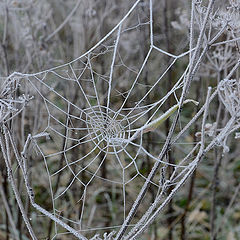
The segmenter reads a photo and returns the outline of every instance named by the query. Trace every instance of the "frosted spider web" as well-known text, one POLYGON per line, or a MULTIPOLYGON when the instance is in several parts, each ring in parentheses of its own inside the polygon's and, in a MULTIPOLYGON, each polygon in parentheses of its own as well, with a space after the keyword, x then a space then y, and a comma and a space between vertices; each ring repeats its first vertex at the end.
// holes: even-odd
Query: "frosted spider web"
POLYGON ((21 156, 26 160, 21 164, 32 206, 42 213, 31 216, 33 221, 43 221, 52 227, 51 239, 55 239, 63 235, 70 238, 74 236, 80 239, 94 238, 99 239, 96 234, 105 232, 104 239, 109 238, 123 226, 129 226, 133 234, 151 217, 156 207, 153 203, 156 198, 164 200, 165 190, 169 187, 178 186, 185 175, 193 170, 194 163, 191 156, 198 146, 191 148, 184 159, 176 164, 169 163, 167 158, 159 159, 162 143, 149 147, 149 139, 153 138, 152 134, 160 134, 159 130, 151 131, 146 127, 164 112, 163 107, 169 97, 173 96, 177 104, 179 93, 182 89, 184 77, 188 68, 179 77, 169 92, 162 92, 161 87, 169 70, 174 67, 178 60, 188 55, 188 52, 178 55, 171 54, 157 47, 154 43, 152 0, 145 4, 143 13, 140 0, 136 2, 115 28, 92 48, 80 57, 69 63, 37 73, 31 74, 15 73, 9 77, 18 81, 19 88, 27 96, 34 97, 26 108, 24 114, 38 116, 32 123, 30 119, 25 125, 31 128, 21 156), (131 222, 126 221, 142 187, 146 183, 150 185, 150 189, 157 194, 147 192, 131 222), (159 163, 160 169, 150 181, 148 175, 155 163, 159 163), (143 44, 136 39, 131 38, 135 34, 140 37, 141 32, 147 33, 147 37, 143 44), (133 58, 139 58, 140 65, 134 66, 129 58, 128 51, 132 51, 133 58), (160 62, 162 58, 167 58, 169 63, 168 67, 163 67, 160 62), (159 72, 151 73, 151 67, 155 64, 159 65, 159 72), (172 176, 167 180, 166 175, 167 167, 172 169, 172 176), (43 193, 41 197, 33 194, 39 191, 43 193), (146 49, 146 55, 142 55, 143 49, 146 49))

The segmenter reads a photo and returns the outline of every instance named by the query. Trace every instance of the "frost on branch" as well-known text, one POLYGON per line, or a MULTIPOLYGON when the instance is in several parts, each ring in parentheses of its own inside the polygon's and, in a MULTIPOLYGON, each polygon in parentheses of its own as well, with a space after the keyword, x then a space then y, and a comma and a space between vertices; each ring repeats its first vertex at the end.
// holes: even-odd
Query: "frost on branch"
POLYGON ((23 94, 21 95, 16 97, 17 93, 16 93, 19 83, 18 84, 18 79, 13 76, 8 78, 7 78, 0 87, 0 123, 2 123, 8 121, 14 117, 22 111, 24 107, 32 97, 27 96, 23 94))
POLYGON ((224 79, 219 83, 218 88, 218 95, 221 101, 231 116, 231 118, 228 122, 225 127, 225 131, 222 131, 223 134, 219 134, 219 136, 217 140, 217 144, 221 146, 223 146, 224 152, 228 152, 229 151, 229 147, 227 145, 227 139, 230 134, 234 132, 240 127, 239 123, 240 111, 240 85, 238 80, 234 79, 224 79))
POLYGON ((238 80, 234 79, 228 80, 229 79, 225 79, 221 81, 218 86, 218 94, 220 99, 232 117, 234 117, 239 118, 240 114, 240 85, 238 80))

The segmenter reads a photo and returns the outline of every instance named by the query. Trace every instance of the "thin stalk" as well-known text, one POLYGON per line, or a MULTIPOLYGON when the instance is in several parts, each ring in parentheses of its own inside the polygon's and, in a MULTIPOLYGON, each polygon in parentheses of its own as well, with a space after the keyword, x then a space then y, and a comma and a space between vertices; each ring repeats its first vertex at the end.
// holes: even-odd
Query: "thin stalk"
MULTIPOLYGON (((192 175, 190 182, 190 184, 187 198, 187 202, 185 207, 184 212, 181 219, 181 240, 186 240, 186 221, 185 221, 192 199, 194 191, 195 181, 196 174, 196 170, 195 170, 192 175)), ((192 136, 193 142, 195 142, 197 141, 197 137, 196 137, 195 133, 198 132, 198 125, 196 121, 194 124, 194 130, 192 136)), ((196 99, 200 99, 200 86, 197 86, 196 89, 196 99)), ((194 152, 195 156, 197 155, 197 151, 194 152)), ((201 82, 201 81, 202 80, 198 81, 201 82)), ((196 110, 199 111, 199 109, 196 110)), ((209 101, 210 103, 210 98, 209 101)))
POLYGON ((37 238, 32 228, 26 213, 24 209, 22 201, 18 190, 15 182, 11 167, 9 152, 8 137, 6 136, 6 132, 4 133, 5 137, 5 144, 4 146, 4 141, 2 136, 0 136, 0 144, 7 169, 8 173, 8 178, 11 184, 16 200, 27 228, 32 239, 37 240, 37 238))

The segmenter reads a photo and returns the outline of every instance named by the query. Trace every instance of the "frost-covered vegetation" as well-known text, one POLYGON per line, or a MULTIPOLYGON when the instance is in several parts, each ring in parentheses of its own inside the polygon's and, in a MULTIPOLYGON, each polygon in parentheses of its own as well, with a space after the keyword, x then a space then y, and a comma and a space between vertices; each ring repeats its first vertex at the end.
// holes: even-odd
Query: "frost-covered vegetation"
POLYGON ((0 153, 0 239, 84 239, 101 240, 140 239, 163 240, 188 239, 235 240, 240 239, 240 207, 239 203, 240 177, 240 150, 239 146, 240 130, 240 87, 239 76, 240 54, 240 0, 177 1, 173 0, 73 0, 6 0, 0 2, 0 153))

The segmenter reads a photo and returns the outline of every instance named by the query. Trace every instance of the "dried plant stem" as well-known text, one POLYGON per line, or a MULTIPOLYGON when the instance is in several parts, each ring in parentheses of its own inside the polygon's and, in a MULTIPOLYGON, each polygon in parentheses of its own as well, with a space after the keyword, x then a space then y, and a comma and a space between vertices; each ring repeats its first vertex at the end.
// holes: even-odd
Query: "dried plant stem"
POLYGON ((11 212, 10 207, 8 203, 8 200, 5 194, 4 190, 2 186, 2 181, 3 177, 1 174, 0 179, 0 195, 3 202, 5 208, 8 215, 9 220, 11 225, 15 240, 19 240, 19 236, 15 225, 13 217, 11 212))
POLYGON ((82 0, 78 0, 71 12, 69 14, 61 24, 45 39, 46 43, 48 41, 60 31, 67 23, 71 18, 78 8, 82 0))
MULTIPOLYGON (((15 156, 20 167, 23 172, 24 179, 31 205, 36 209, 46 216, 51 219, 56 223, 60 225, 66 229, 79 239, 84 240, 88 240, 84 236, 68 225, 47 211, 36 203, 35 204, 34 198, 34 194, 29 182, 27 173, 26 162, 25 164, 26 159, 22 158, 21 158, 15 145, 14 141, 8 128, 4 126, 4 130, 7 141, 7 135, 9 139, 14 152, 15 156)), ((25 212, 22 205, 22 202, 21 202, 17 204, 21 204, 21 208, 20 208, 23 215, 24 219, 25 222, 30 232, 31 229, 31 234, 33 234, 33 239, 37 239, 34 234, 25 212)), ((10 164, 7 165, 8 169, 10 173, 11 175, 12 173, 10 164)), ((20 201, 19 194, 18 194, 16 198, 18 197, 20 201)), ((9 146, 6 148, 9 149, 9 146)), ((2 142, 1 140, 1 144, 2 146, 2 142)))
MULTIPOLYGON (((205 135, 205 127, 206 120, 208 113, 208 109, 211 90, 211 88, 209 88, 207 97, 206 102, 206 107, 205 107, 203 119, 202 124, 202 130, 201 143, 199 151, 197 156, 189 165, 188 171, 171 192, 164 201, 157 209, 152 215, 152 216, 147 219, 147 217, 143 217, 142 219, 144 219, 144 224, 142 225, 137 224, 133 232, 135 234, 131 237, 126 239, 130 239, 132 240, 137 239, 138 236, 143 233, 146 228, 151 224, 158 215, 161 210, 162 210, 164 206, 166 206, 172 198, 177 192, 178 190, 185 182, 191 175, 206 152, 204 151, 205 135)), ((161 198, 157 197, 154 202, 151 206, 150 208, 153 208, 147 211, 145 215, 153 212, 153 211, 159 203, 160 199, 161 198)), ((143 222, 142 220, 139 221, 143 222)))
POLYGON ((211 234, 211 240, 216 240, 217 234, 217 233, 215 230, 216 212, 216 198, 217 188, 219 180, 219 176, 218 175, 221 163, 222 157, 222 150, 218 151, 215 152, 218 152, 214 155, 216 155, 214 169, 214 174, 212 182, 212 193, 211 210, 210 218, 211 234))
POLYGON ((229 203, 223 216, 222 217, 222 218, 219 224, 218 225, 217 229, 216 229, 215 233, 219 233, 224 225, 225 225, 226 220, 227 221, 229 213, 231 209, 231 208, 236 200, 240 190, 240 183, 239 183, 236 188, 234 193, 229 203))
POLYGON ((31 239, 37 240, 37 238, 32 228, 28 218, 24 209, 22 201, 16 185, 15 182, 11 167, 10 158, 9 145, 8 138, 6 134, 6 129, 5 127, 4 132, 5 139, 3 140, 3 136, 1 134, 0 139, 0 144, 5 162, 7 169, 8 173, 8 177, 11 185, 17 202, 22 215, 24 221, 31 237, 33 238, 31 239), (5 144, 4 146, 4 141, 5 140, 5 144))
MULTIPOLYGON (((150 184, 160 165, 160 162, 156 162, 153 167, 139 194, 130 211, 127 217, 118 233, 116 237, 116 240, 120 240, 127 228, 127 227, 132 219, 142 200, 149 187, 150 184)), ((180 108, 176 117, 175 118, 168 135, 159 157, 161 161, 164 157, 169 148, 172 137, 178 120, 181 108, 186 96, 186 94, 190 85, 190 83, 193 77, 193 75, 192 71, 195 70, 194 72, 195 74, 198 65, 196 63, 195 67, 191 64, 189 68, 189 73, 185 80, 183 89, 181 97, 179 104, 180 108)), ((206 27, 210 12, 213 6, 214 0, 210 0, 207 10, 206 17, 205 15, 204 23, 199 36, 196 49, 193 55, 193 62, 201 48, 203 39, 204 32, 206 27)), ((169 197, 167 202, 171 201, 170 200, 169 197)), ((171 194, 168 196, 172 196, 171 194)), ((182 185, 181 183, 180 186, 182 185)))
MULTIPOLYGON (((190 206, 193 197, 194 191, 195 181, 196 175, 196 171, 198 170, 195 170, 192 175, 190 182, 187 199, 187 202, 185 207, 184 212, 181 218, 181 240, 185 240, 186 238, 186 219, 190 206)), ((195 133, 198 132, 198 125, 199 125, 196 121, 194 124, 194 131, 192 136, 193 142, 196 142, 197 140, 195 133)), ((200 92, 200 86, 196 88, 196 99, 200 99, 200 97, 202 94, 202 92, 200 92)), ((209 99, 209 105, 211 101, 212 94, 209 99)), ((194 151, 194 155, 196 156, 197 155, 197 151, 194 151)), ((199 109, 197 109, 197 111, 198 113, 199 109)))
POLYGON ((9 64, 8 62, 7 45, 8 28, 9 16, 9 11, 7 5, 5 8, 5 12, 4 27, 3 36, 1 46, 3 50, 3 53, 5 65, 5 72, 6 76, 9 76, 10 72, 9 64))

